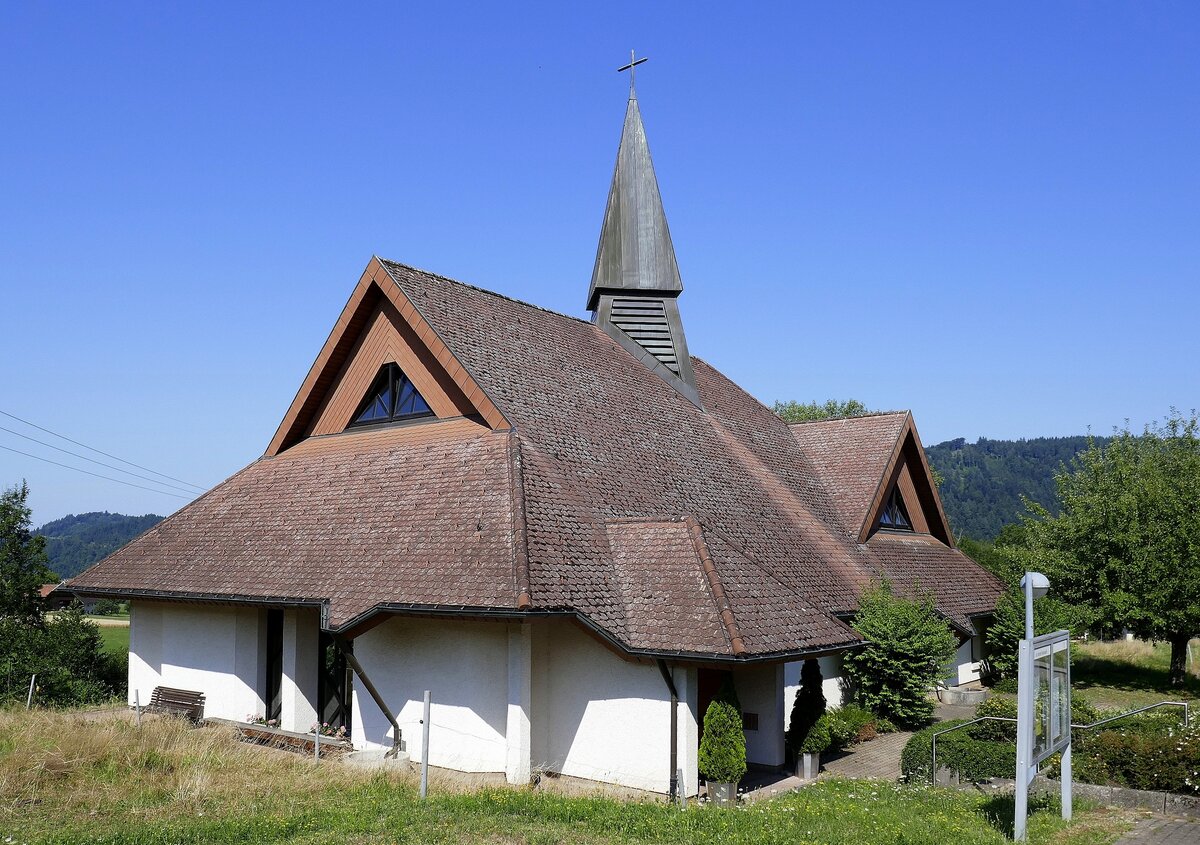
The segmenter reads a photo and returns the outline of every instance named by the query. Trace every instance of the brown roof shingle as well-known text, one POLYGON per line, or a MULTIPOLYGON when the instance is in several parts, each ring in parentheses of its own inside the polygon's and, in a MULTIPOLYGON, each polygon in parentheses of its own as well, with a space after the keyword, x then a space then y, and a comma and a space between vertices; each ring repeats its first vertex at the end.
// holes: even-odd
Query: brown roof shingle
POLYGON ((863 587, 882 575, 912 580, 954 567, 957 587, 937 593, 944 613, 958 621, 994 606, 996 584, 958 552, 934 540, 858 544, 853 515, 878 484, 905 414, 868 418, 851 424, 790 426, 702 360, 692 359, 703 410, 675 391, 592 324, 391 262, 381 262, 395 284, 513 428, 494 432, 468 420, 451 420, 308 439, 252 465, 73 581, 74 589, 137 589, 327 600, 330 626, 346 623, 379 605, 406 604, 505 609, 579 613, 629 650, 751 657, 834 649, 857 639, 834 614, 852 610, 863 587))

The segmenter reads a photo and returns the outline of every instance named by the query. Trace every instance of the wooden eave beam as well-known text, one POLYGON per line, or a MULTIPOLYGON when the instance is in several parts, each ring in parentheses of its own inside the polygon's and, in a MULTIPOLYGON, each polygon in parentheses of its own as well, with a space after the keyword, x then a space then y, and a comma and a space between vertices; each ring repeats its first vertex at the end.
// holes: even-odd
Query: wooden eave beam
POLYGON ((511 425, 403 291, 377 257, 373 255, 266 450, 265 456, 275 456, 300 440, 353 346, 369 315, 380 298, 387 298, 491 429, 496 430, 510 429, 511 425))
MULTIPOLYGON (((872 533, 886 498, 896 480, 898 466, 905 458, 906 446, 910 453, 906 461, 920 500, 922 496, 918 483, 922 482, 936 518, 930 525, 930 534, 943 540, 951 548, 957 548, 925 455, 911 412, 908 412, 881 477, 880 482, 868 508, 859 532, 858 543, 865 543, 872 533)), ((928 514, 925 502, 919 500, 916 504, 928 514)))

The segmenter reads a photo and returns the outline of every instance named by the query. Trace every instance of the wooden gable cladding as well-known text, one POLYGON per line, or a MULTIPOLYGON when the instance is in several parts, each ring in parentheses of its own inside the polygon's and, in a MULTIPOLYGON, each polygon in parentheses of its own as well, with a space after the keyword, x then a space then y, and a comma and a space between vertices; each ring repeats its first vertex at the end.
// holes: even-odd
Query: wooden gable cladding
POLYGON ((383 299, 373 310, 363 331, 316 414, 307 432, 308 436, 331 434, 345 430, 381 367, 389 363, 396 363, 413 384, 437 417, 444 418, 469 415, 478 412, 449 375, 389 301, 383 299))
POLYGON ((859 542, 866 542, 879 528, 880 517, 894 490, 899 492, 915 532, 932 535, 952 548, 956 546, 912 417, 910 413, 901 430, 886 468, 860 531, 859 542))
POLYGON ((382 364, 391 362, 399 364, 439 418, 478 414, 492 430, 512 428, 500 410, 495 406, 413 304, 375 256, 365 270, 266 451, 266 456, 276 455, 308 436, 343 431, 382 364))

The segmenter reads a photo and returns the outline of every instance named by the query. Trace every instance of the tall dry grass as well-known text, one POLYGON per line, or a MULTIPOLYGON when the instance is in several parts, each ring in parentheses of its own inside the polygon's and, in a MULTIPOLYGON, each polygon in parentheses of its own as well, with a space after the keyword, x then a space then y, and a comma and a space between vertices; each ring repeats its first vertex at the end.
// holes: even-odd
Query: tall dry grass
POLYGON ((15 709, 0 710, 0 821, 17 816, 74 819, 128 815, 141 821, 217 812, 222 813, 292 812, 330 789, 361 783, 382 775, 331 764, 318 765, 310 758, 241 743, 232 727, 216 725, 197 728, 180 719, 147 717, 140 728, 123 714, 98 720, 77 713, 15 709))

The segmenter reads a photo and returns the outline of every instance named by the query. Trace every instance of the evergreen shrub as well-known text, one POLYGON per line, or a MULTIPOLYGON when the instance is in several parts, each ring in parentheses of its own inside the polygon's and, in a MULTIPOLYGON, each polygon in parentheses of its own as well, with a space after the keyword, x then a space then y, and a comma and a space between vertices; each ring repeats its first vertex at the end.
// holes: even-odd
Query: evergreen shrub
POLYGON ((946 665, 954 655, 958 645, 957 639, 938 612, 931 597, 908 599, 895 595, 886 579, 863 593, 853 623, 854 629, 868 641, 864 647, 848 652, 843 659, 844 673, 851 686, 855 702, 894 723, 906 726, 917 726, 928 722, 934 710, 928 692, 944 674, 946 665))
POLYGON ((746 750, 740 706, 729 675, 717 696, 710 704, 705 713, 703 721, 703 733, 698 754, 698 767, 707 780, 720 783, 738 783, 746 773, 746 750))
POLYGON ((799 748, 800 753, 820 753, 830 748, 832 741, 829 716, 827 714, 820 717, 808 732, 799 748))
POLYGON ((785 737, 786 748, 793 754, 797 753, 812 728, 826 712, 826 701, 823 691, 823 680, 818 661, 814 659, 808 659, 803 662, 800 678, 800 685, 795 697, 785 737))

